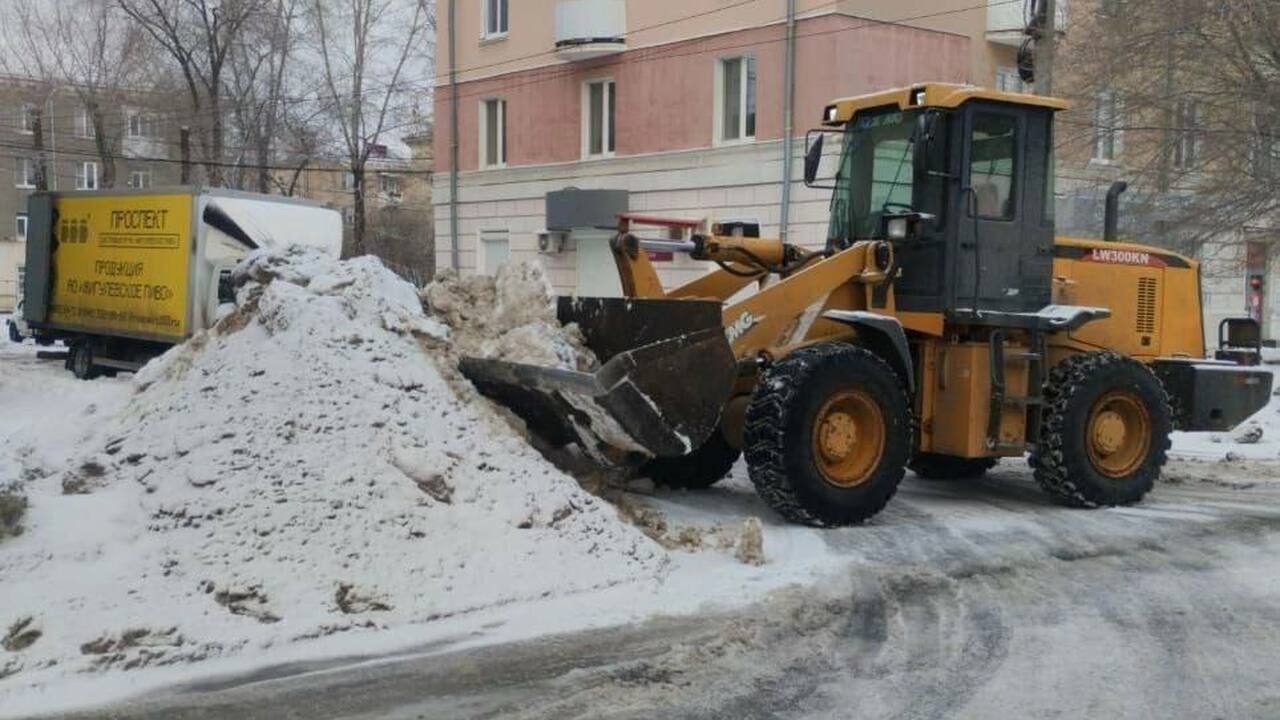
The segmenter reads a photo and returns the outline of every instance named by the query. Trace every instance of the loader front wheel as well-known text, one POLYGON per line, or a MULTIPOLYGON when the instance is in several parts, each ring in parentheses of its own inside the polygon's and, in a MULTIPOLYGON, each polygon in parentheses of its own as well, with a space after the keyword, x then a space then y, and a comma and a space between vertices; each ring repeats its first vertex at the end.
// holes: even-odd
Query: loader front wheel
POLYGON ((1042 435, 1032 456, 1035 478, 1045 490, 1066 504, 1082 507, 1125 505, 1137 502, 1152 488, 1166 461, 1172 427, 1172 414, 1163 385, 1148 368, 1136 360, 1107 351, 1075 355, 1057 364, 1045 386, 1042 435))
POLYGON ((643 465, 640 472, 653 480, 655 484, 677 489, 702 490, 710 487, 729 474, 734 464, 741 455, 741 450, 731 447, 720 430, 715 429, 701 447, 686 455, 669 458, 654 458, 643 465))
POLYGON ((787 520, 817 526, 839 526, 859 523, 878 513, 890 500, 903 476, 911 448, 910 405, 900 379, 887 363, 866 349, 831 342, 797 350, 773 365, 761 378, 746 413, 745 448, 750 477, 762 499, 787 520))

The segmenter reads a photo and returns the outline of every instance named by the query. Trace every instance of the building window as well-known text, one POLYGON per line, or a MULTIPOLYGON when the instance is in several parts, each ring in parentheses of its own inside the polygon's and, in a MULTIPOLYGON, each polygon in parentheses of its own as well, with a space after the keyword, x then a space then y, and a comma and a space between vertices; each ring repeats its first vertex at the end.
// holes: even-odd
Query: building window
POLYGON ((25 213, 18 213, 15 217, 15 231, 14 240, 18 242, 25 242, 27 238, 28 226, 28 215, 25 213))
POLYGON ((379 176, 381 192, 390 195, 396 195, 400 194, 400 187, 398 177, 386 174, 382 174, 379 176))
POLYGON ((16 271, 16 279, 17 283, 16 288, 19 293, 25 295, 25 265, 18 265, 16 271))
POLYGON ((1003 92, 1022 93, 1030 92, 1030 87, 1022 79, 1017 68, 1001 67, 997 69, 996 80, 996 85, 997 89, 1003 92))
POLYGON ((1201 140, 1200 126, 1201 120, 1201 106, 1198 100, 1183 97, 1179 100, 1176 107, 1175 132, 1173 147, 1173 163, 1176 168, 1186 170, 1194 169, 1199 160, 1201 140))
POLYGON ((153 138, 159 136, 158 125, 158 120, 156 116, 149 113, 133 113, 128 115, 128 136, 132 138, 153 138))
POLYGON ((152 187, 152 174, 150 170, 136 170, 130 172, 129 181, 129 187, 136 189, 146 189, 152 187))
POLYGON ((77 167, 76 186, 76 190, 94 190, 98 189, 98 164, 95 162, 83 162, 77 167))
POLYGON ((1268 113, 1259 112, 1255 114, 1255 131, 1252 156, 1255 176, 1265 178, 1272 178, 1280 173, 1280 124, 1273 120, 1268 113))
POLYGON ((483 16, 484 38, 490 38, 506 35, 508 31, 508 0, 483 0, 483 16))
POLYGON ((507 262, 510 253, 509 244, 509 231, 505 229, 499 230, 480 230, 478 235, 477 260, 477 271, 483 275, 494 276, 500 267, 507 262))
POLYGON ((345 172, 342 176, 341 188, 344 190, 353 190, 355 187, 355 177, 353 172, 345 172))
POLYGON ((598 156, 611 155, 615 149, 614 133, 615 125, 615 83, 611 80, 600 80, 586 83, 584 90, 584 154, 588 156, 598 156))
POLYGON ((21 158, 18 162, 16 177, 16 187, 21 188, 34 188, 36 185, 36 171, 35 162, 30 158, 21 158))
POLYGON ((1093 131, 1093 160, 1110 162, 1115 160, 1120 151, 1120 132, 1118 128, 1120 121, 1120 101, 1118 93, 1113 90, 1103 90, 1096 98, 1092 119, 1093 131))
POLYGON ((91 114, 88 108, 80 107, 77 112, 75 130, 77 136, 83 138, 91 138, 95 137, 94 127, 91 114))
POLYGON ((717 114, 719 118, 719 140, 729 142, 754 138, 756 130, 756 62, 754 57, 743 56, 721 59, 718 64, 717 83, 717 114))
POLYGON ((355 212, 353 208, 347 207, 342 209, 342 215, 345 226, 352 227, 355 223, 355 212))
POLYGON ((19 126, 21 132, 29 134, 33 133, 39 117, 39 110, 35 105, 27 104, 22 107, 19 126))
POLYGON ((506 135, 507 104, 505 100, 497 99, 488 99, 481 102, 480 109, 480 126, 481 130, 480 145, 480 166, 485 167, 500 167, 505 165, 507 160, 506 135))

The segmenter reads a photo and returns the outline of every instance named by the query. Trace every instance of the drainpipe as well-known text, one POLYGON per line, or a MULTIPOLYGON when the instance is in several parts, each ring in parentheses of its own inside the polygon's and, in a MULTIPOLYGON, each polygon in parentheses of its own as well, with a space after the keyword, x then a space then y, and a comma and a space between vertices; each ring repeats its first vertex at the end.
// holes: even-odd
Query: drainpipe
POLYGON ((448 29, 449 42, 451 135, 450 140, 451 169, 450 176, 450 237, 451 267, 456 271, 460 269, 458 205, 459 137, 459 107, 456 56, 456 0, 449 0, 448 9, 449 14, 448 29))
POLYGON ((783 118, 783 149, 781 202, 779 226, 779 238, 784 242, 788 239, 791 196, 793 154, 793 113, 795 86, 795 67, 796 13, 795 0, 786 0, 786 44, 784 57, 783 118))

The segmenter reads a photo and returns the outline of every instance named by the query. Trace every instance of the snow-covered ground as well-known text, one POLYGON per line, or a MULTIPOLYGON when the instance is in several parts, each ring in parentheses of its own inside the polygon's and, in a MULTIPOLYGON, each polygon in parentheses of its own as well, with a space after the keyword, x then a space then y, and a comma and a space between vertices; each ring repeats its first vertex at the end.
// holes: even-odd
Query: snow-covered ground
MULTIPOLYGON (((247 268, 237 311, 211 332, 158 358, 135 377, 78 381, 56 361, 37 362, 33 345, 0 345, 0 486, 20 489, 30 501, 22 535, 0 541, 0 631, 10 648, 0 654, 0 716, 94 704, 179 680, 307 658, 388 652, 438 640, 470 637, 490 642, 550 631, 627 622, 659 612, 689 612, 708 602, 745 602, 771 589, 820 576, 830 555, 814 531, 771 525, 762 534, 770 565, 762 568, 735 558, 739 537, 758 527, 746 521, 687 530, 675 519, 649 533, 672 539, 660 545, 541 456, 452 369, 447 327, 424 313, 416 292, 370 258, 338 264, 304 256, 264 259, 247 268)), ((537 319, 526 310, 514 332, 537 319)))
MULTIPOLYGON (((265 258, 247 271, 239 309, 217 330, 162 357, 136 376, 79 382, 56 361, 37 361, 33 345, 0 344, 0 487, 21 487, 31 501, 23 536, 0 540, 0 635, 37 637, 19 650, 0 651, 0 717, 94 705, 177 682, 300 660, 381 655, 441 644, 457 648, 750 603, 788 585, 810 585, 845 569, 850 558, 818 530, 782 524, 754 497, 741 464, 712 496, 653 490, 642 482, 620 497, 622 511, 589 494, 540 455, 452 370, 447 326, 423 312, 414 290, 368 259, 336 265, 298 256, 289 262, 265 258), (763 557, 743 547, 760 529, 763 557)), ((1264 433, 1256 444, 1179 433, 1173 450, 1178 462, 1215 461, 1234 451, 1248 458, 1280 459, 1280 404, 1274 402, 1256 418, 1264 433)), ((526 306, 512 325, 485 329, 497 351, 546 339, 529 328, 547 320, 541 309, 526 306)), ((552 344, 550 354, 573 363, 572 353, 552 344)))

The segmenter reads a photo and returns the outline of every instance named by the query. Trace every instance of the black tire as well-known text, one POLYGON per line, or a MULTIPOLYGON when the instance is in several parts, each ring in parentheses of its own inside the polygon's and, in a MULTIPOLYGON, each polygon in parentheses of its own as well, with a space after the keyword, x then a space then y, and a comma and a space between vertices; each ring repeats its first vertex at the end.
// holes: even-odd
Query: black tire
POLYGON ((12 343, 19 344, 23 342, 23 337, 18 330, 16 324, 12 322, 7 322, 8 337, 12 343))
POLYGON ((916 453, 907 465, 920 478, 932 480, 955 480, 979 478, 998 463, 997 458, 965 458, 948 455, 929 453, 916 453))
POLYGON ((762 499, 786 520, 816 526, 839 526, 860 523, 880 512, 894 494, 904 474, 912 443, 910 402, 899 377, 885 361, 867 350, 835 342, 797 350, 773 365, 761 378, 746 412, 745 451, 751 479, 762 499), (879 456, 859 483, 842 487, 828 481, 815 448, 815 424, 822 409, 840 393, 859 392, 878 409, 882 442, 879 456))
POLYGON ((653 480, 655 484, 677 489, 699 490, 708 488, 727 476, 741 454, 741 450, 731 447, 718 428, 709 437, 702 446, 687 455, 671 458, 654 458, 641 466, 641 473, 653 480))
POLYGON ((1166 392, 1157 377, 1141 362, 1110 352, 1095 352, 1071 356, 1054 367, 1045 386, 1041 437, 1030 459, 1036 480, 1050 494, 1067 505, 1082 507, 1126 505, 1138 502, 1151 490, 1167 459, 1172 427, 1172 413, 1166 392), (1092 417, 1106 408, 1097 404, 1119 395, 1145 416, 1146 432, 1133 437, 1149 439, 1144 445, 1135 446, 1131 467, 1104 469, 1094 440, 1089 439, 1092 417))
POLYGON ((67 364, 74 376, 82 380, 92 380, 98 376, 98 370, 93 364, 92 350, 86 344, 77 344, 70 347, 67 364))

